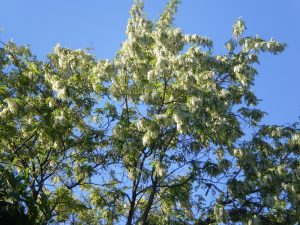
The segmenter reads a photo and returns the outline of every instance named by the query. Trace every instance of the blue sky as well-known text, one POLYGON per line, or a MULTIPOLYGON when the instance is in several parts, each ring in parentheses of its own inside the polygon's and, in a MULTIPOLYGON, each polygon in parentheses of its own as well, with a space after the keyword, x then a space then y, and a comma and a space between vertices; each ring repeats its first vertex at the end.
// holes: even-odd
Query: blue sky
MULTIPOLYGON (((276 1, 272 0, 253 0, 249 1, 233 0, 183 0, 176 17, 175 25, 181 28, 184 32, 201 34, 210 37, 214 40, 214 53, 224 52, 224 44, 231 36, 232 25, 237 18, 241 16, 246 22, 248 28, 247 33, 253 35, 258 34, 264 38, 269 39, 273 37, 277 40, 287 43, 288 47, 284 53, 277 56, 262 54, 261 63, 258 67, 259 75, 253 88, 259 98, 263 100, 259 108, 269 113, 263 121, 269 123, 284 124, 297 121, 300 114, 300 56, 300 0, 294 0, 276 1)), ((19 44, 30 44, 33 52, 40 58, 44 58, 47 53, 53 50, 56 43, 61 43, 62 46, 76 49, 90 47, 94 48, 93 53, 99 58, 106 58, 111 59, 116 53, 125 37, 125 31, 129 14, 129 10, 132 4, 132 0, 111 0, 107 1, 91 0, 53 0, 49 1, 31 0, 7 0, 1 2, 0 26, 4 29, 0 34, 0 41, 6 41, 12 39, 19 44)), ((153 19, 157 18, 168 0, 145 0, 145 8, 149 17, 153 19)))

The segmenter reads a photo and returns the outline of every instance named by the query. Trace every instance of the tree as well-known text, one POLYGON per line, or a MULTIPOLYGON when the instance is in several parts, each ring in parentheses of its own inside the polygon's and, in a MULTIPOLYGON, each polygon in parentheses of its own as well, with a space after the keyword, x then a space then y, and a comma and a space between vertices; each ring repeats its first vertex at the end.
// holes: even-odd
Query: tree
MULTIPOLYGON (((256 74, 255 64, 259 62, 259 54, 266 51, 275 54, 282 52, 286 45, 273 40, 266 41, 258 36, 243 36, 246 24, 239 18, 233 27, 233 38, 226 43, 228 54, 215 56, 212 51, 212 41, 206 37, 185 34, 172 23, 179 1, 171 0, 157 22, 149 21, 143 11, 143 1, 137 0, 133 5, 127 29, 127 39, 113 60, 97 60, 86 51, 66 49, 58 45, 45 61, 39 61, 26 46, 17 47, 13 42, 2 43, 0 62, 0 99, 1 103, 0 142, 1 149, 0 162, 2 188, 0 194, 1 202, 13 204, 18 215, 22 216, 24 224, 68 223, 73 224, 222 224, 296 224, 300 217, 300 166, 299 162, 300 144, 300 132, 297 124, 286 126, 264 125, 259 122, 265 114, 257 108, 258 100, 251 90, 256 74), (245 138, 245 124, 254 132, 249 140, 245 138)), ((1 209, 0 219, 8 212, 1 209)))

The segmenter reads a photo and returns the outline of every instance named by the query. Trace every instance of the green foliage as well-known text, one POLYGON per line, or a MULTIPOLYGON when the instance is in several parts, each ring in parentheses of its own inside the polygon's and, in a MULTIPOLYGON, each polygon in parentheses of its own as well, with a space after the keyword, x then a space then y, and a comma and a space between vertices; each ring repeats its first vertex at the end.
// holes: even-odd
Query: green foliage
POLYGON ((88 51, 67 49, 57 45, 44 62, 38 60, 27 46, 18 46, 11 42, 4 43, 0 49, 0 180, 1 184, 0 195, 0 218, 11 218, 13 213, 25 224, 165 224, 259 224, 295 224, 299 218, 300 166, 299 162, 300 132, 296 125, 283 127, 259 124, 265 113, 257 108, 258 100, 251 89, 257 74, 256 68, 260 52, 281 53, 286 45, 273 40, 267 41, 257 36, 244 37, 245 22, 239 18, 233 27, 233 37, 224 45, 228 51, 225 55, 213 55, 212 50, 213 42, 209 38, 194 34, 185 34, 172 23, 179 1, 170 1, 157 22, 149 21, 143 11, 143 2, 139 0, 133 4, 127 30, 127 38, 113 60, 96 60, 88 51), (245 138, 245 125, 250 126, 255 133, 249 140, 245 138))

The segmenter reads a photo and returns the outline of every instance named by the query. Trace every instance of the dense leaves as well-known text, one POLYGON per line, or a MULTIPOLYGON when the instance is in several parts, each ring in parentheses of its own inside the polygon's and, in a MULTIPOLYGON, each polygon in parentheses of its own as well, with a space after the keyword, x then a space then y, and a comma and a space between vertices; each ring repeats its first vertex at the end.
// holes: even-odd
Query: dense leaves
POLYGON ((143 2, 138 0, 133 5, 126 33, 128 37, 113 60, 97 60, 85 50, 71 50, 57 45, 44 62, 38 60, 27 46, 18 46, 11 42, 3 43, 0 52, 0 172, 1 177, 0 202, 0 220, 18 219, 24 224, 53 224, 58 223, 81 224, 192 224, 294 224, 300 219, 300 166, 299 162, 300 134, 296 124, 289 126, 261 125, 260 120, 265 114, 257 108, 258 100, 251 89, 257 72, 256 67, 261 52, 281 53, 286 45, 272 40, 266 41, 258 36, 244 36, 245 22, 239 18, 233 27, 233 37, 224 45, 228 52, 223 55, 214 55, 212 49, 213 43, 209 38, 194 34, 185 34, 173 25, 173 20, 179 1, 171 0, 157 22, 148 20, 143 10, 143 2))

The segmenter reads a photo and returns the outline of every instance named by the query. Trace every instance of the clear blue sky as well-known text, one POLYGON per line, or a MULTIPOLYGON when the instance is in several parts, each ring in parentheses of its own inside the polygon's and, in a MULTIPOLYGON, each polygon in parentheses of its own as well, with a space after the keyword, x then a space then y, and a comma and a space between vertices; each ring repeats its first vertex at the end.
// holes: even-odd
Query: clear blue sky
MULTIPOLYGON (((259 68, 259 72, 254 89, 258 97, 263 100, 259 107, 270 114, 264 119, 264 122, 282 124, 289 123, 297 120, 300 115, 300 15, 300 0, 253 0, 249 1, 233 0, 182 0, 176 19, 174 24, 188 33, 195 33, 209 36, 214 40, 215 52, 219 53, 224 51, 224 44, 231 36, 232 23, 240 16, 246 21, 248 29, 247 34, 258 34, 267 39, 273 37, 278 40, 287 43, 288 47, 284 53, 278 56, 263 54, 259 68)), ((112 58, 119 48, 121 43, 125 38, 125 31, 132 0, 51 0, 46 1, 34 0, 3 0, 1 4, 0 25, 5 30, 0 33, 0 41, 6 41, 12 39, 19 44, 30 44, 33 52, 40 58, 44 58, 47 53, 53 50, 56 43, 61 43, 62 46, 72 48, 82 48, 91 47, 95 49, 93 53, 99 58, 112 58)), ((163 0, 145 0, 146 12, 150 18, 157 18, 167 1, 163 0)))

